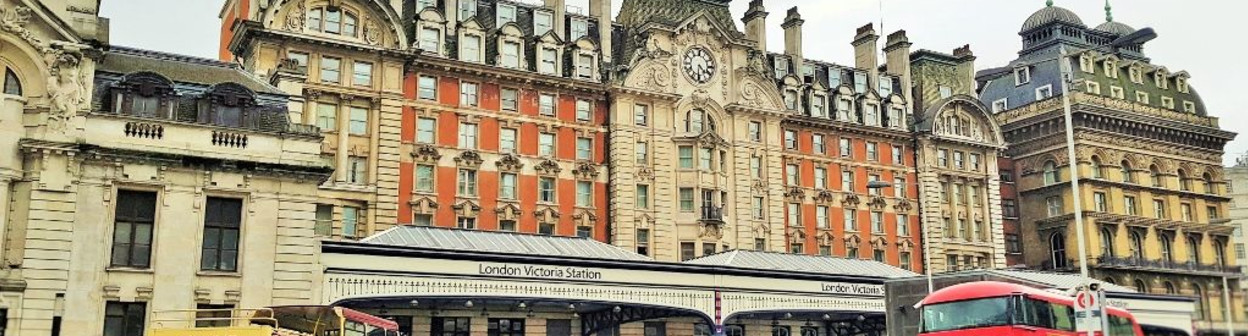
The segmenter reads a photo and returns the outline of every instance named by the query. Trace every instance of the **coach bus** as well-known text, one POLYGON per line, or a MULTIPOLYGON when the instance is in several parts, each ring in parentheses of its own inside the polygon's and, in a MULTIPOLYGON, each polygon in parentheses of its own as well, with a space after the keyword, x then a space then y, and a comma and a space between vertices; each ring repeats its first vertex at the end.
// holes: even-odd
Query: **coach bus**
MULTIPOLYGON (((981 281, 955 285, 933 292, 918 304, 921 310, 921 326, 919 335, 934 336, 990 335, 995 336, 1038 336, 1081 335, 1076 332, 1073 298, 1017 284, 989 281, 981 281)), ((1143 336, 1143 332, 1133 316, 1125 310, 1111 307, 1107 309, 1109 320, 1107 333, 1097 333, 1108 336, 1143 336)))
POLYGON ((279 306, 275 307, 254 309, 216 309, 159 311, 154 313, 154 318, 149 335, 154 336, 399 336, 398 327, 396 322, 343 307, 327 306, 279 306))

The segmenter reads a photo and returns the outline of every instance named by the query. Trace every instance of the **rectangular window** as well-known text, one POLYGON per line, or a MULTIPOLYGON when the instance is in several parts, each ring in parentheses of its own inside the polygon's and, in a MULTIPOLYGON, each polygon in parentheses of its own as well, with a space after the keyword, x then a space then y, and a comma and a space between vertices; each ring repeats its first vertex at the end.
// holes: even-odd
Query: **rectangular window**
POLYGON ((541 48, 539 67, 538 71, 544 74, 553 75, 557 73, 557 68, 558 54, 557 50, 550 48, 541 48))
POLYGON ((678 146, 679 166, 681 168, 688 169, 692 169, 694 165, 693 162, 693 146, 678 146))
POLYGON ((944 149, 939 149, 937 153, 938 155, 938 165, 942 167, 948 167, 948 151, 944 149))
POLYGON ((500 173, 500 184, 499 198, 506 199, 517 199, 517 175, 513 173, 500 173))
POLYGON ((501 60, 501 66, 511 68, 517 68, 521 65, 519 64, 520 45, 518 42, 510 41, 505 41, 503 44, 501 60))
POLYGON ((751 157, 750 165, 751 175, 756 178, 762 178, 763 176, 762 165, 763 167, 762 157, 755 155, 751 157))
POLYGON ((142 302, 119 302, 111 301, 106 303, 103 336, 128 336, 143 335, 146 327, 145 318, 147 314, 146 309, 146 303, 142 302))
POLYGON ((1036 100, 1044 100, 1053 97, 1052 85, 1046 85, 1035 89, 1036 100))
POLYGON ((1094 192, 1094 202, 1095 210, 1099 212, 1108 212, 1108 202, 1106 194, 1103 192, 1094 192))
POLYGON ((867 75, 864 73, 855 72, 853 75, 854 79, 854 92, 860 94, 865 93, 867 88, 867 75))
POLYGON ((337 105, 326 103, 321 103, 317 105, 317 115, 316 126, 322 130, 327 131, 332 131, 337 129, 337 105))
POLYGON ((884 233, 884 215, 882 212, 874 211, 870 213, 871 215, 872 233, 884 233))
POLYGON ((1029 67, 1020 67, 1015 69, 1014 73, 1015 81, 1016 86, 1029 83, 1030 81, 1030 71, 1029 67))
POLYGON ((712 149, 708 148, 699 148, 699 168, 702 170, 710 170, 712 166, 713 157, 713 153, 712 149))
POLYGON ((789 222, 789 226, 800 227, 804 225, 802 218, 801 208, 801 204, 795 203, 789 203, 787 207, 787 213, 789 222))
POLYGON ((324 83, 332 83, 336 84, 341 82, 340 74, 341 70, 341 60, 338 58, 322 56, 320 64, 320 80, 324 83))
POLYGON ((817 167, 814 171, 814 187, 820 189, 827 189, 827 169, 822 167, 817 167))
POLYGON ((636 253, 643 255, 649 255, 650 232, 649 229, 636 229, 636 253))
POLYGON ((825 96, 821 95, 813 95, 810 102, 811 108, 811 116, 822 118, 827 116, 825 109, 825 96))
POLYGON ((691 188, 679 188, 679 203, 680 211, 685 212, 693 212, 695 207, 694 202, 694 190, 691 188))
POLYGON ((1191 204, 1183 203, 1181 206, 1181 214, 1182 220, 1188 222, 1192 222, 1194 217, 1193 213, 1193 209, 1191 204))
POLYGON ((467 317, 433 317, 431 324, 431 336, 469 336, 471 333, 471 319, 467 317))
POLYGON ((1122 87, 1114 86, 1110 86, 1110 93, 1111 97, 1121 99, 1125 99, 1125 95, 1124 91, 1122 87))
POLYGON ((518 111, 518 96, 519 94, 517 89, 509 88, 504 88, 500 90, 501 102, 501 109, 507 111, 518 111))
POLYGON ((543 93, 539 95, 539 111, 541 115, 551 117, 555 116, 555 110, 556 106, 555 99, 555 95, 543 93))
POLYGON ((899 198, 906 198, 908 195, 907 189, 907 185, 906 181, 904 177, 895 177, 893 183, 894 197, 899 198))
POLYGON ((358 61, 354 63, 353 70, 353 84, 357 86, 362 86, 367 87, 372 85, 372 64, 370 63, 358 61))
POLYGON ((1064 212, 1063 207, 1062 200, 1060 196, 1051 196, 1046 199, 1046 203, 1047 211, 1049 217, 1054 217, 1062 215, 1064 212))
POLYGON ((500 27, 507 23, 516 21, 516 8, 514 5, 504 4, 497 4, 497 13, 496 22, 495 26, 500 27))
POLYGON ((681 261, 685 261, 693 259, 696 257, 696 247, 695 243, 691 242, 680 242, 680 255, 681 261))
POLYGON ((420 47, 423 51, 435 54, 440 54, 441 31, 435 28, 426 27, 421 30, 420 39, 420 47))
POLYGON ((366 157, 350 156, 348 159, 347 183, 354 184, 363 184, 367 183, 367 167, 368 165, 366 157))
POLYGON ((713 243, 703 243, 702 245, 703 249, 702 253, 703 256, 707 256, 712 255, 716 253, 716 245, 713 243))
POLYGON ((292 51, 287 51, 287 59, 294 61, 296 64, 297 70, 301 73, 306 74, 307 68, 309 64, 309 56, 307 53, 292 51))
POLYGON ((461 82, 460 89, 460 104, 464 106, 477 107, 479 104, 479 99, 478 84, 470 82, 461 82))
POLYGON ((535 11, 533 20, 534 28, 534 36, 541 36, 549 32, 552 28, 553 21, 553 17, 552 13, 543 11, 535 11))
POLYGON ((550 177, 540 177, 539 180, 539 202, 551 203, 556 202, 556 182, 554 178, 550 177))
POLYGON ((419 192, 434 192, 434 166, 425 164, 417 165, 415 171, 415 190, 419 192))
POLYGON ((473 197, 477 196, 477 171, 470 169, 459 169, 458 173, 457 186, 458 195, 461 196, 473 197))
POLYGON ((1005 97, 1001 99, 997 100, 992 103, 992 113, 998 113, 1003 111, 1008 110, 1008 101, 1005 97))
POLYGON ((425 100, 437 100, 437 78, 430 76, 420 76, 418 80, 418 98, 425 100))
POLYGON ((515 153, 517 148, 517 143, 518 131, 514 128, 501 128, 499 136, 500 141, 499 150, 502 153, 515 153))
POLYGON ((757 142, 762 142, 762 123, 757 121, 750 121, 748 128, 748 135, 750 140, 757 142))
POLYGON ((576 41, 585 36, 588 35, 588 24, 587 20, 580 18, 573 18, 571 21, 569 37, 568 41, 576 41))
POLYGON ((636 193, 635 208, 640 209, 650 209, 650 204, 649 200, 650 198, 649 185, 637 185, 635 193, 636 193))
POLYGON ((893 145, 891 155, 892 153, 892 163, 898 165, 904 165, 904 153, 903 146, 899 145, 893 145))
POLYGON ((417 135, 416 139, 418 143, 429 144, 434 143, 435 139, 436 120, 432 118, 419 118, 417 122, 417 135))
POLYGON ((852 148, 850 139, 844 138, 839 138, 839 153, 840 157, 845 158, 850 158, 852 155, 852 148))
POLYGON ((499 231, 508 232, 517 232, 517 222, 514 220, 500 220, 498 225, 499 231))
POLYGON ((584 79, 588 79, 592 78, 594 61, 594 56, 587 54, 578 54, 577 57, 576 67, 577 71, 576 70, 577 77, 584 79))
POLYGON ((345 206, 342 209, 342 236, 348 238, 353 238, 357 237, 358 231, 358 220, 360 216, 360 208, 345 206))
POLYGON ((786 149, 792 150, 797 148, 797 135, 795 131, 791 130, 784 130, 784 145, 786 149))
POLYGON ((477 15, 477 0, 459 0, 458 7, 459 5, 459 14, 458 18, 462 21, 477 15))
POLYGON ((464 149, 476 149, 478 146, 478 125, 469 123, 460 123, 459 128, 459 148, 464 149))
POLYGON ((576 141, 576 159, 586 161, 592 160, 593 156, 592 146, 593 142, 591 138, 578 137, 576 141))
POLYGON ((821 134, 814 134, 812 137, 812 148, 815 153, 822 154, 826 153, 826 146, 824 140, 824 136, 821 134))
POLYGON ((896 214, 896 218, 897 235, 902 236, 910 236, 910 225, 908 214, 896 214))
POLYGON ((829 228, 829 221, 830 223, 829 212, 830 210, 828 206, 820 205, 816 207, 816 224, 818 228, 825 229, 829 228))
POLYGON ((1124 210, 1126 214, 1134 216, 1138 214, 1138 211, 1136 199, 1134 196, 1124 196, 1123 202, 1124 206, 1124 210))
POLYGON ((786 167, 786 184, 790 186, 798 186, 800 182, 800 172, 798 164, 787 164, 786 167))
POLYGON ((111 266, 118 267, 149 268, 156 207, 157 194, 153 192, 118 190, 115 211, 111 266))
POLYGON ((576 237, 583 238, 593 238, 593 228, 585 226, 577 226, 576 229, 576 237))
POLYGON ((316 211, 315 215, 314 234, 319 237, 328 237, 332 236, 333 224, 334 224, 333 215, 333 206, 328 204, 317 204, 315 210, 316 211))
POLYGON ((242 213, 242 199, 208 197, 206 203, 202 251, 201 256, 201 270, 212 271, 233 272, 237 270, 238 255, 242 213))
MULTIPOLYGON (((195 328, 230 327, 232 322, 234 305, 224 305, 202 304, 196 304, 195 323, 195 328)), ((4 335, 3 328, 0 328, 0 336, 4 335)), ((55 331, 52 335, 59 335, 55 331)))
POLYGON ((587 122, 592 120, 591 105, 590 101, 586 100, 576 100, 576 119, 579 121, 585 121, 587 122))
POLYGON ((752 212, 754 220, 761 220, 765 219, 765 199, 762 197, 754 197, 752 205, 752 212))
POLYGON ((635 158, 637 163, 641 165, 645 165, 649 164, 648 151, 648 143, 644 142, 637 142, 635 145, 635 158))
POLYGON ((956 151, 954 152, 953 153, 954 163, 954 167, 958 169, 965 169, 964 153, 960 151, 956 151))
POLYGON ((1012 254, 1018 254, 1022 252, 1022 245, 1020 237, 1018 234, 1009 233, 1005 234, 1006 252, 1012 254))
POLYGON ((349 132, 353 135, 364 135, 368 133, 369 120, 369 111, 365 108, 351 106, 349 109, 349 132))
POLYGON ((548 223, 540 223, 538 229, 538 234, 543 235, 550 236, 555 234, 555 225, 548 223))
POLYGON ((1159 219, 1163 219, 1167 218, 1165 201, 1160 199, 1155 199, 1153 202, 1154 213, 1154 217, 1159 219))
POLYGON ((874 142, 867 142, 866 145, 867 159, 873 161, 879 161, 878 150, 878 144, 874 142))
POLYGON ((872 188, 871 185, 875 182, 880 181, 880 175, 876 174, 868 174, 868 188, 869 194, 874 195, 880 195, 881 193, 880 188, 872 188))
POLYGON ((636 104, 633 109, 634 115, 634 124, 637 126, 647 126, 649 118, 648 105, 636 104))
POLYGON ((593 205, 592 190, 593 192, 593 182, 585 181, 578 181, 576 184, 576 205, 580 207, 592 207, 593 205))
POLYGON ((854 185, 854 172, 849 170, 842 171, 841 180, 842 185, 841 188, 844 191, 853 192, 857 191, 854 185))
POLYGON ((545 157, 554 157, 556 152, 555 144, 556 136, 554 133, 546 133, 544 132, 539 134, 539 155, 545 157))
POLYGON ((856 218, 856 210, 852 209, 845 209, 843 212, 844 229, 847 231, 857 231, 856 218))

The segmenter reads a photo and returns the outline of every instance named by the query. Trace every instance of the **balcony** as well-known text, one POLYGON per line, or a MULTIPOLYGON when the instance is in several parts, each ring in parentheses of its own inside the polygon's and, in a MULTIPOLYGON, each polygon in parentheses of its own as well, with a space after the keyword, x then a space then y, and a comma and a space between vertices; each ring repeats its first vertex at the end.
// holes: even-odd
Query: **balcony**
POLYGON ((719 207, 715 206, 706 205, 702 207, 700 214, 700 221, 705 222, 712 224, 719 224, 725 222, 724 217, 724 211, 723 207, 719 207))
POLYGON ((1242 266, 1228 266, 1212 264, 1204 264, 1188 262, 1177 262, 1159 259, 1152 260, 1143 258, 1133 257, 1100 256, 1095 262, 1095 266, 1101 268, 1146 270, 1162 272, 1172 272, 1186 274, 1197 273, 1201 273, 1213 275, 1240 274, 1242 270, 1242 266))

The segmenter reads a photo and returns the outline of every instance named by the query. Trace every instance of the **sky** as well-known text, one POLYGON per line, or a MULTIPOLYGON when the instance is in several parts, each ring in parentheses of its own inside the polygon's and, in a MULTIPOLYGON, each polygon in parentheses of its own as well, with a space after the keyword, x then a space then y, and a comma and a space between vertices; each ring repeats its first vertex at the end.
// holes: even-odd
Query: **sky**
MULTIPOLYGON (((1015 58, 1021 45, 1018 29, 1029 15, 1044 6, 1044 0, 764 0, 768 13, 768 49, 776 52, 783 51, 783 33, 780 24, 789 8, 797 6, 804 19, 804 57, 842 64, 853 64, 851 41, 857 27, 874 21, 881 36, 900 29, 905 29, 914 48, 948 52, 967 43, 978 58, 976 64, 979 69, 1002 66, 1015 58)), ((1248 47, 1241 42, 1248 33, 1242 13, 1248 12, 1248 0, 1112 0, 1114 20, 1137 28, 1153 27, 1160 37, 1146 44, 1145 51, 1154 64, 1164 65, 1172 72, 1186 70, 1192 75, 1191 86, 1200 93, 1210 115, 1218 117, 1221 128, 1241 134, 1227 148, 1224 163, 1229 165, 1248 153, 1248 115, 1236 107, 1248 107, 1248 93, 1241 91, 1240 79, 1248 78, 1248 64, 1238 62, 1248 55, 1248 47)), ((220 28, 219 13, 224 0, 103 0, 100 16, 110 18, 110 43, 135 47, 214 58, 218 51, 220 28)), ((1091 27, 1106 21, 1103 0, 1054 0, 1055 4, 1074 11, 1091 27)), ((740 18, 748 5, 748 0, 733 0, 731 7, 735 18, 740 18)), ((566 0, 568 5, 586 8, 588 0, 566 0)), ((618 12, 621 0, 616 0, 614 6, 618 12)))

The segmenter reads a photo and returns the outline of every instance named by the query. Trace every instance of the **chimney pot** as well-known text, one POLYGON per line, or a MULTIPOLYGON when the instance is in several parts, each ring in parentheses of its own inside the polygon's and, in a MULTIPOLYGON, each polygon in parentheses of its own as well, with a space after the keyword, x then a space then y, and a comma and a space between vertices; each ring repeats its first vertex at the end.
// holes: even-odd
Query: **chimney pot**
POLYGON ((766 11, 762 0, 751 0, 749 8, 741 20, 745 24, 746 36, 757 43, 756 50, 765 51, 767 47, 766 34, 766 17, 770 14, 766 11))
POLYGON ((969 44, 964 45, 964 46, 957 48, 953 51, 953 56, 960 58, 967 57, 974 57, 973 53, 970 48, 969 44))

